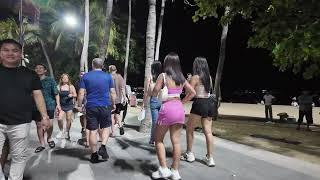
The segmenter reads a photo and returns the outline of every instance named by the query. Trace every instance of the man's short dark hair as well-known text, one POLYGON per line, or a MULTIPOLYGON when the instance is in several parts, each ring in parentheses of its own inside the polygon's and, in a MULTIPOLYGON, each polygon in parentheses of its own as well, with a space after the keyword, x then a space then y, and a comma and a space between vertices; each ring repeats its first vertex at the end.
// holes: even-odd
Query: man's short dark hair
POLYGON ((38 66, 42 66, 46 71, 47 69, 46 65, 45 65, 41 63, 37 63, 36 65, 35 63, 35 67, 38 66))
POLYGON ((4 39, 0 41, 0 50, 2 48, 3 44, 12 44, 16 46, 21 50, 22 50, 22 45, 20 43, 13 39, 4 39))

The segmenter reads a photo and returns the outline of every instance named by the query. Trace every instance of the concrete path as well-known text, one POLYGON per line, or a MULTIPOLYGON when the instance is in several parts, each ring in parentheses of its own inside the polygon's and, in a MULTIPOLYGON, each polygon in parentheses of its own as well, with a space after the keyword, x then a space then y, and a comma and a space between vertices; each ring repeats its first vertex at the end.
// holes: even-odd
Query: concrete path
MULTIPOLYGON (((154 147, 148 146, 149 134, 142 134, 131 128, 127 128, 124 136, 117 136, 109 140, 107 147, 110 157, 108 161, 95 164, 88 162, 90 155, 89 150, 81 146, 77 145, 76 141, 80 138, 80 124, 77 118, 73 124, 71 136, 71 141, 57 140, 57 147, 53 149, 48 148, 44 151, 38 154, 32 153, 38 145, 36 134, 36 127, 33 122, 31 133, 31 146, 29 150, 31 155, 26 168, 24 180, 104 180, 108 179, 139 180, 150 179, 151 172, 157 169, 158 163, 156 156, 154 147)), ((283 180, 287 179, 296 180, 320 180, 320 166, 292 158, 224 140, 219 138, 215 138, 215 159, 217 166, 212 168, 208 167, 202 163, 201 159, 205 154, 205 140, 203 134, 195 133, 194 152, 198 161, 193 163, 181 162, 180 173, 183 179, 192 180, 196 179, 207 180, 217 179, 218 180, 283 180)), ((127 117, 126 123, 132 127, 138 125, 136 110, 131 110, 127 117)), ((185 149, 185 132, 183 131, 181 143, 182 143, 182 149, 185 149)), ((167 147, 169 153, 171 149, 170 143, 168 135, 165 140, 167 147)), ((57 125, 55 121, 55 135, 57 132, 57 125)), ((172 160, 168 157, 168 165, 172 160)), ((170 157, 170 153, 166 154, 170 157)))

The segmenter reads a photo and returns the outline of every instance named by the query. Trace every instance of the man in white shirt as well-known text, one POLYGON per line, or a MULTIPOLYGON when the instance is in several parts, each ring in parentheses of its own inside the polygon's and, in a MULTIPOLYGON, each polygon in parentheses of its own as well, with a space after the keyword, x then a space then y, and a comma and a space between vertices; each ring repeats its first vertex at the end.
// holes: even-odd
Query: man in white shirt
POLYGON ((267 91, 265 95, 263 97, 264 102, 265 106, 265 114, 267 121, 271 121, 273 120, 272 111, 272 102, 274 101, 275 97, 273 96, 267 91))

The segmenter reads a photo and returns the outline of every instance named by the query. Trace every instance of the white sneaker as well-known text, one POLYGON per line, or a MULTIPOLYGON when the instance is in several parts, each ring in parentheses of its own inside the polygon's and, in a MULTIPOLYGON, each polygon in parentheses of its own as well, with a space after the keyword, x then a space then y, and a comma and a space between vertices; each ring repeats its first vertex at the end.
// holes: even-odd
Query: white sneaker
POLYGON ((65 138, 64 132, 63 131, 59 131, 59 132, 56 136, 57 139, 61 139, 65 138))
POLYGON ((152 178, 155 179, 164 178, 168 178, 172 176, 172 173, 170 169, 166 167, 166 168, 159 167, 158 170, 152 173, 152 178))
POLYGON ((180 159, 188 162, 194 162, 195 161, 195 157, 193 153, 191 152, 185 152, 181 157, 180 159))
POLYGON ((172 174, 171 177, 172 180, 180 180, 181 178, 180 174, 179 174, 178 170, 171 169, 172 174))
POLYGON ((206 165, 210 167, 214 167, 215 166, 215 162, 213 158, 214 157, 209 157, 208 159, 207 155, 203 160, 206 164, 206 165))

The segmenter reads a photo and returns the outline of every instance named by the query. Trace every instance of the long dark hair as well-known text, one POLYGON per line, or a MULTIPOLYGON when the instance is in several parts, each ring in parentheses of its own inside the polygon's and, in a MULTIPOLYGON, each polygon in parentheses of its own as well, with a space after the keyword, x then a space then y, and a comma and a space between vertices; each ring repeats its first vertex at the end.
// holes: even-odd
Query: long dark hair
POLYGON ((202 57, 196 57, 193 63, 193 75, 198 75, 200 78, 201 82, 204 86, 206 91, 209 92, 210 92, 210 74, 208 64, 206 58, 202 57))
POLYGON ((153 82, 157 82, 156 81, 158 77, 162 72, 162 65, 160 61, 154 61, 151 66, 151 70, 152 80, 153 82))
POLYGON ((165 58, 163 68, 165 73, 172 78, 176 85, 183 85, 186 80, 182 72, 179 57, 177 53, 171 52, 165 58))

